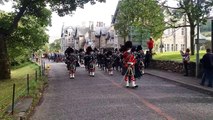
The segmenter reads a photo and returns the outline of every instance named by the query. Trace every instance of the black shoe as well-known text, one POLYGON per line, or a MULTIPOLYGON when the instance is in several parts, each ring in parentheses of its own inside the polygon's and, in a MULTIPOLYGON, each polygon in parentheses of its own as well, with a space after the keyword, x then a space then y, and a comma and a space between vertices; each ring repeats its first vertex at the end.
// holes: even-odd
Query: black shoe
POLYGON ((212 85, 208 85, 208 87, 212 87, 212 85))
POLYGON ((129 86, 124 86, 127 88, 129 88, 129 86))
POLYGON ((186 74, 184 74, 184 76, 189 76, 186 74))
POLYGON ((133 89, 138 88, 138 85, 132 87, 133 89))

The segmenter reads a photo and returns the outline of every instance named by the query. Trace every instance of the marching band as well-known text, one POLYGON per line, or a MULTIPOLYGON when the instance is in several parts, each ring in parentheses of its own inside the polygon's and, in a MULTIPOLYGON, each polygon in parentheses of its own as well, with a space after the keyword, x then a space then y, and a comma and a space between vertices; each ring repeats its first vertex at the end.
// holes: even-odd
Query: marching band
POLYGON ((70 79, 74 79, 75 77, 76 67, 84 65, 85 66, 85 70, 88 72, 89 76, 94 77, 95 75, 95 69, 97 65, 101 70, 106 71, 107 71, 109 75, 113 75, 113 71, 115 70, 120 71, 123 76, 124 76, 124 80, 126 84, 126 87, 129 88, 131 83, 131 88, 137 88, 138 86, 136 83, 136 79, 140 79, 141 77, 144 73, 144 52, 141 46, 140 45, 136 48, 132 46, 132 42, 131 41, 127 41, 124 46, 122 46, 119 50, 117 49, 104 49, 100 51, 96 49, 92 49, 92 47, 88 46, 85 52, 82 48, 78 51, 75 50, 70 47, 67 48, 65 52, 66 59, 65 62, 67 66, 68 71, 69 69, 70 79))

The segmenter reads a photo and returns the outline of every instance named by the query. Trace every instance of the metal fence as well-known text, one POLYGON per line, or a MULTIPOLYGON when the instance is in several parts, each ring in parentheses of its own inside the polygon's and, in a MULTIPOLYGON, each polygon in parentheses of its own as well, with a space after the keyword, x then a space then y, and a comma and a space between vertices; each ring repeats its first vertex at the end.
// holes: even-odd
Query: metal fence
POLYGON ((41 64, 37 70, 36 68, 34 74, 26 74, 26 76, 24 76, 18 79, 19 80, 24 80, 26 81, 22 84, 16 85, 15 83, 8 89, 12 90, 9 92, 12 94, 9 94, 2 99, 0 101, 0 120, 4 115, 9 114, 14 114, 15 103, 19 100, 21 100, 25 97, 29 96, 31 91, 31 87, 33 87, 33 84, 37 84, 38 81, 44 80, 43 77, 45 74, 45 62, 43 61, 42 60, 41 64))

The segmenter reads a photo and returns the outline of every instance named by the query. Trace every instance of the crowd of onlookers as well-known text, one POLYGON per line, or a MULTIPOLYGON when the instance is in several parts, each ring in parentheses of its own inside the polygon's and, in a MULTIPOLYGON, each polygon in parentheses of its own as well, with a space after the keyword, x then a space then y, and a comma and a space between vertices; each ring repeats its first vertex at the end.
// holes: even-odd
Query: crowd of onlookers
POLYGON ((63 62, 64 60, 64 54, 63 53, 59 53, 51 52, 53 53, 49 53, 48 52, 47 57, 49 61, 58 62, 63 62))
POLYGON ((42 58, 40 57, 48 59, 49 61, 56 62, 64 62, 64 54, 62 53, 53 52, 49 53, 43 53, 42 56, 40 56, 36 53, 34 53, 32 54, 32 58, 31 59, 36 62, 40 62, 40 58, 42 58))

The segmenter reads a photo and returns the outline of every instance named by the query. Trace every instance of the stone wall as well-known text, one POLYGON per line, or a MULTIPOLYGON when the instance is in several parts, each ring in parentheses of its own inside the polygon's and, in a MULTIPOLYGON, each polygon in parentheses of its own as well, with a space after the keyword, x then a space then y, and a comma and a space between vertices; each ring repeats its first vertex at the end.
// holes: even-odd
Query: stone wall
MULTIPOLYGON (((162 70, 170 72, 174 72, 184 74, 183 62, 182 64, 182 62, 168 61, 156 60, 152 60, 150 64, 150 68, 155 69, 162 70)), ((195 76, 196 72, 196 63, 194 62, 190 62, 189 65, 189 75, 191 76, 195 76)), ((199 77, 203 76, 202 75, 202 67, 200 64, 200 68, 199 77)))

